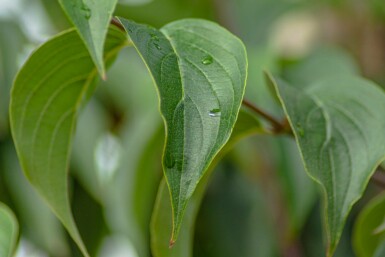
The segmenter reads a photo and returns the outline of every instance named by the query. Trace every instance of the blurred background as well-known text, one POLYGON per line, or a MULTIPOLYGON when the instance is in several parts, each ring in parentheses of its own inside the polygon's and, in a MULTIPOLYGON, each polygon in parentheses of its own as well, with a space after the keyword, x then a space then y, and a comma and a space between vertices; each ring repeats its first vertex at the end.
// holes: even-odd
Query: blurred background
MULTIPOLYGON (((162 176, 161 159, 164 137, 163 126, 158 110, 158 100, 149 73, 133 48, 123 50, 108 73, 108 80, 100 83, 95 95, 82 112, 78 123, 70 170, 70 190, 73 212, 81 233, 92 256, 105 257, 151 257, 149 225, 156 194, 162 176)), ((248 49, 249 73, 245 98, 278 118, 283 118, 283 112, 264 82, 263 71, 267 70, 298 86, 308 85, 316 78, 326 77, 336 73, 359 74, 385 86, 385 0, 121 0, 114 14, 159 28, 171 21, 191 17, 207 19, 217 22, 242 39, 248 49)), ((319 189, 306 175, 293 139, 285 136, 256 135, 237 144, 218 165, 211 179, 196 220, 193 250, 193 257, 279 257, 316 257, 324 255, 324 243, 321 214, 322 202, 319 189)), ((28 183, 20 170, 9 129, 8 114, 9 94, 14 76, 33 49, 57 33, 71 27, 57 1, 47 0, 0 0, 0 199, 14 211, 20 224, 21 234, 16 257, 58 257, 81 256, 76 247, 53 214, 28 183)), ((362 200, 354 207, 346 225, 336 256, 340 257, 355 256, 351 244, 352 229, 358 213, 367 202, 382 190, 377 184, 370 183, 362 200)))

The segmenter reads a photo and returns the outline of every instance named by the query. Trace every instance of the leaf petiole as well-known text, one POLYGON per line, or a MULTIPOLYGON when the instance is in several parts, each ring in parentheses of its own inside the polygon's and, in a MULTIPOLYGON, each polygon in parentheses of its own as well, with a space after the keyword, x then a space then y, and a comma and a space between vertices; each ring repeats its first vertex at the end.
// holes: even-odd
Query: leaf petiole
POLYGON ((258 107, 249 101, 250 100, 243 99, 242 104, 242 105, 246 107, 260 116, 270 123, 272 127, 272 131, 270 131, 274 134, 288 134, 292 135, 293 134, 287 119, 280 121, 268 113, 258 107))

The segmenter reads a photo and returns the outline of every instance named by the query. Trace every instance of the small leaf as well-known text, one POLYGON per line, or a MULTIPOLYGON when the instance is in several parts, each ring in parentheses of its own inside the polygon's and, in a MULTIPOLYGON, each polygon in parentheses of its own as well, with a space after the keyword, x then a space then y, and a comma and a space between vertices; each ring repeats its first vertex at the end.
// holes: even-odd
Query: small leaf
POLYGON ((328 241, 327 255, 332 257, 342 232, 344 224, 353 204, 360 198, 371 176, 384 157, 385 151, 385 121, 382 116, 385 109, 385 93, 376 85, 360 78, 343 76, 325 79, 320 81, 301 90, 279 81, 275 84, 277 92, 296 138, 306 170, 312 178, 323 187, 325 195, 325 223, 328 241))
POLYGON ((383 220, 385 216, 385 194, 381 194, 370 201, 367 205, 361 212, 356 221, 353 234, 353 244, 355 252, 358 257, 373 257, 377 249, 381 243, 385 245, 384 241, 383 243, 385 233, 376 233, 376 230, 383 220))
POLYGON ((103 0, 99 1, 89 0, 59 0, 62 7, 76 28, 85 44, 101 76, 105 79, 105 68, 103 58, 103 49, 105 42, 110 21, 117 2, 117 0, 103 0))
POLYGON ((228 142, 215 158, 204 176, 199 183, 197 188, 187 205, 186 211, 181 226, 179 240, 177 244, 170 249, 169 247, 168 236, 173 231, 172 216, 172 209, 169 194, 166 185, 165 180, 162 180, 158 193, 151 222, 151 247, 154 257, 192 257, 192 251, 194 232, 194 227, 196 218, 201 202, 203 198, 208 181, 213 169, 218 162, 236 142, 249 135, 256 133, 263 133, 263 130, 258 120, 248 112, 241 109, 231 137, 228 142))
POLYGON ((5 205, 1 203, 0 204, 0 256, 3 257, 9 257, 13 256, 13 253, 15 249, 18 233, 18 223, 15 216, 11 210, 5 205))
POLYGON ((174 22, 159 30, 123 19, 119 19, 122 23, 138 51, 146 63, 153 77, 159 92, 160 102, 160 110, 165 122, 167 136, 164 153, 163 164, 165 175, 172 199, 174 230, 173 228, 171 242, 176 240, 188 199, 192 196, 194 190, 215 156, 227 141, 234 126, 243 96, 245 87, 247 63, 245 49, 240 40, 223 28, 212 22, 195 19, 188 19, 174 22))
MULTIPOLYGON (((83 252, 87 257, 87 253, 74 223, 69 204, 67 189, 67 174, 71 145, 79 109, 95 88, 95 80, 97 76, 97 72, 90 57, 79 36, 73 29, 60 34, 44 44, 32 54, 20 71, 15 80, 11 94, 10 115, 11 129, 19 159, 24 172, 31 183, 45 199, 83 252)), ((105 61, 111 61, 119 50, 125 45, 126 41, 124 34, 115 29, 110 29, 105 48, 105 61)))

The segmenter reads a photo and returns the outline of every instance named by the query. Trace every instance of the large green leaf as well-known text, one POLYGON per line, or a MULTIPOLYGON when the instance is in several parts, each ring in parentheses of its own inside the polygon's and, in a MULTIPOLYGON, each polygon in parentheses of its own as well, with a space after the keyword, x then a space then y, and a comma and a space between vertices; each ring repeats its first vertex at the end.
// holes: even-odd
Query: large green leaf
POLYGON ((328 243, 328 256, 332 256, 341 235, 346 218, 352 206, 361 196, 371 175, 384 157, 385 151, 385 121, 382 116, 385 109, 385 93, 373 83, 356 77, 341 76, 322 80, 301 90, 291 86, 281 81, 275 84, 276 89, 292 128, 304 162, 305 167, 311 177, 323 187, 325 194, 325 221, 328 243))
POLYGON ((353 244, 355 252, 358 257, 373 257, 375 252, 377 248, 381 248, 381 245, 385 245, 384 240, 385 232, 377 233, 377 228, 382 222, 384 218, 385 214, 385 194, 381 194, 372 200, 363 210, 358 217, 354 228, 353 239, 353 244))
POLYGON ((113 12, 117 3, 117 0, 102 0, 98 1, 90 0, 59 0, 62 7, 76 28, 84 42, 99 72, 104 79, 105 77, 105 68, 103 58, 103 49, 108 29, 113 12))
MULTIPOLYGON (((72 30, 58 35, 43 45, 31 55, 17 76, 12 89, 11 96, 10 112, 11 128, 18 156, 24 172, 29 180, 46 200, 67 229, 86 256, 86 250, 81 240, 73 220, 70 209, 67 191, 67 170, 71 146, 76 120, 79 110, 86 99, 93 91, 97 72, 87 50, 76 32, 72 30)), ((115 29, 110 29, 105 48, 105 57, 106 61, 112 60, 116 54, 127 42, 123 33, 115 29)))
POLYGON ((13 256, 14 249, 16 245, 16 243, 18 232, 18 223, 12 211, 5 205, 1 203, 0 204, 0 257, 9 257, 13 256))
POLYGON ((178 243, 173 248, 169 248, 168 235, 173 231, 172 216, 172 209, 169 194, 167 190, 165 181, 163 180, 159 188, 156 203, 153 214, 151 224, 151 246, 153 257, 192 257, 192 251, 194 232, 194 227, 197 214, 211 173, 213 169, 218 162, 236 142, 249 135, 256 133, 263 133, 263 130, 258 120, 251 114, 241 109, 233 132, 229 141, 216 157, 210 166, 187 205, 186 212, 183 218, 183 222, 181 226, 180 234, 178 243))
POLYGON ((244 93, 246 76, 247 63, 245 49, 240 40, 223 28, 212 22, 195 19, 187 19, 171 23, 160 30, 126 20, 120 19, 135 46, 150 70, 159 92, 160 102, 160 110, 166 126, 166 141, 163 160, 163 165, 172 200, 174 227, 171 242, 177 238, 183 215, 188 200, 192 195, 197 185, 215 156, 227 141, 235 123, 244 93))

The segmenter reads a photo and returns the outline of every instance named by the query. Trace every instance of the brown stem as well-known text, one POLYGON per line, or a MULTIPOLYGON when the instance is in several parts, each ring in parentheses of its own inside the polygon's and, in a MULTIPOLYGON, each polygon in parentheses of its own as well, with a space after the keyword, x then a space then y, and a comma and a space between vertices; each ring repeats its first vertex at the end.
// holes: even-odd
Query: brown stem
POLYGON ((261 116, 271 124, 273 128, 273 132, 276 134, 283 133, 287 133, 291 132, 290 127, 286 119, 285 120, 281 122, 279 121, 271 115, 267 113, 258 107, 253 104, 249 101, 245 99, 244 98, 242 104, 259 115, 261 116))
POLYGON ((124 32, 125 32, 125 30, 123 26, 122 25, 119 20, 114 17, 113 17, 110 22, 110 23, 118 28, 124 32))

